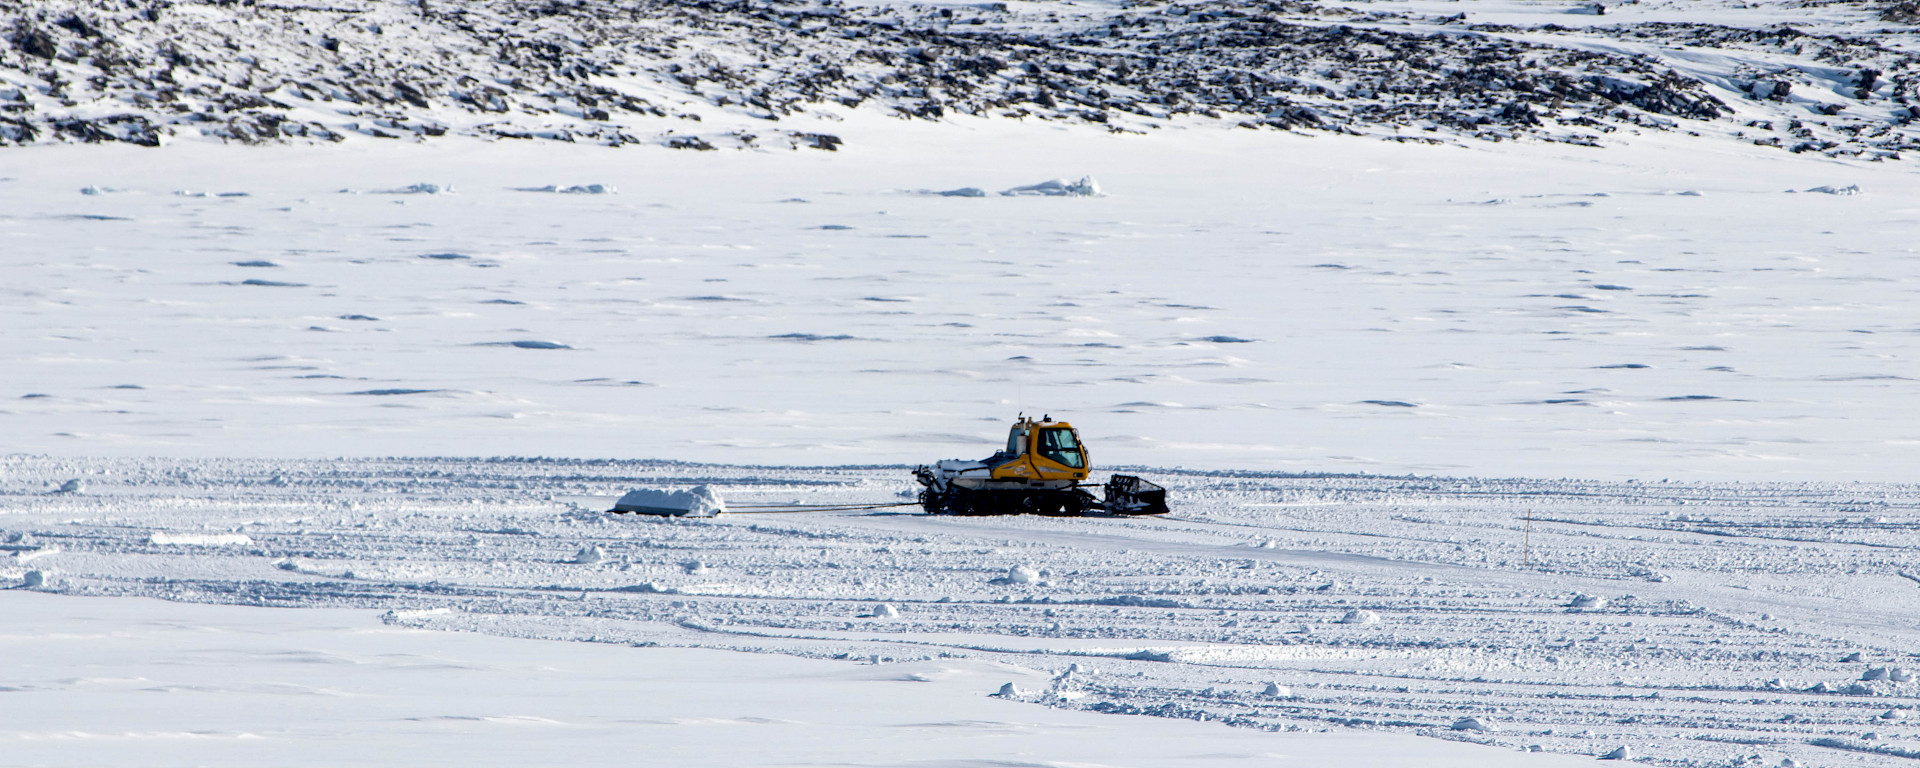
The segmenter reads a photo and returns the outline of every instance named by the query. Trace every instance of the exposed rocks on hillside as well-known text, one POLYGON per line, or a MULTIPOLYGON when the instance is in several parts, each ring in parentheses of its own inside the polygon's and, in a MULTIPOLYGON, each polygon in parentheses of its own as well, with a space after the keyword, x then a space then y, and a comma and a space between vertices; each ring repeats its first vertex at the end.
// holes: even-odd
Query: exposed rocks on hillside
POLYGON ((1115 11, 1034 3, 868 9, 812 0, 575 2, 342 0, 332 5, 222 0, 132 0, 112 5, 55 0, 0 11, 0 143, 120 141, 156 146, 171 136, 201 134, 244 143, 465 135, 623 144, 641 142, 698 150, 731 146, 836 149, 840 139, 781 120, 831 107, 876 109, 911 120, 959 115, 1069 121, 1139 132, 1182 120, 1215 119, 1250 128, 1343 132, 1417 141, 1530 138, 1588 144, 1620 131, 1689 129, 1703 120, 1758 143, 1803 151, 1886 155, 1920 145, 1913 121, 1917 59, 1873 39, 1815 35, 1787 27, 1748 29, 1709 25, 1639 24, 1577 30, 1464 24, 1461 19, 1361 13, 1294 0, 1221 0, 1189 6, 1146 3, 1115 11), (1714 76, 1691 75, 1654 55, 1623 55, 1602 41, 1729 51, 1760 63, 1798 56, 1821 67, 1743 66, 1714 76), (726 126, 702 125, 717 112, 740 119, 726 126), (1846 83, 1829 84, 1833 67, 1849 72, 1846 83))

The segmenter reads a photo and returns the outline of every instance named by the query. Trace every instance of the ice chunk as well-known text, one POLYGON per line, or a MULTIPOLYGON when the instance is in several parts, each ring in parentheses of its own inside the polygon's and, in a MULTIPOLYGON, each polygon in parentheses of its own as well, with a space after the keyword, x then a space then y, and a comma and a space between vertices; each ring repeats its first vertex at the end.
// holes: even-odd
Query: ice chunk
POLYGON ((1840 196, 1853 196, 1863 194, 1860 188, 1856 185, 1835 186, 1831 185, 1822 185, 1805 190, 1806 192, 1826 194, 1840 196))
POLYGON ((604 561, 606 554, 602 548, 596 545, 588 545, 580 548, 570 561, 577 564, 597 564, 604 561))
POLYGON ((79 494, 84 492, 84 485, 78 478, 65 481, 58 490, 57 493, 68 494, 79 494))
POLYGON ((429 195, 450 194, 454 192, 452 185, 422 182, 395 189, 385 191, 389 194, 425 194, 429 195))
POLYGON ((24 575, 21 587, 30 589, 42 587, 47 583, 47 577, 45 572, 40 570, 29 570, 24 575))
POLYGON ((1006 682, 993 696, 1005 698, 1010 698, 1022 696, 1023 692, 1013 682, 1006 682))
POLYGON ((1451 726, 1451 731, 1494 732, 1500 730, 1498 726, 1490 720, 1470 716, 1455 721, 1451 726))
POLYGON ((1607 604, 1607 598, 1584 594, 1578 594, 1569 602, 1568 607, 1587 610, 1599 610, 1605 608, 1607 604))
POLYGON ((1598 759, 1605 760, 1619 760, 1623 761, 1632 759, 1632 752, 1630 748, 1626 746, 1621 746, 1612 751, 1603 755, 1598 759))
POLYGON ((963 187, 939 192, 937 194, 944 197, 984 197, 988 195, 984 190, 976 187, 963 187))
POLYGON ((1275 682, 1269 682, 1261 694, 1271 698, 1283 698, 1291 696, 1291 691, 1289 687, 1280 685, 1275 682))
POLYGON ((710 517, 725 512, 725 504, 717 492, 709 486, 702 485, 686 490, 638 489, 625 494, 616 503, 612 511, 671 516, 710 517))
POLYGON ((899 614, 898 610, 890 604, 884 603, 879 603, 872 607, 868 613, 862 615, 863 618, 897 618, 899 614))
POLYGON ((1042 575, 1039 571, 1029 566, 1021 565, 1010 567, 1005 576, 989 580, 992 584, 1015 585, 1039 585, 1043 583, 1042 575))
POLYGON ((555 193, 560 194, 613 194, 617 192, 616 188, 611 185, 597 183, 582 185, 547 185, 539 187, 528 187, 516 188, 517 191, 555 193))
POLYGON ((1380 623, 1381 619, 1379 614, 1370 610, 1355 609, 1348 612, 1336 623, 1354 625, 1371 625, 1380 623))
POLYGON ((1085 176, 1076 181, 1070 182, 1065 179, 1055 179, 1034 184, 1011 188, 1000 193, 1006 196, 1065 196, 1096 197, 1105 196, 1097 181, 1092 176, 1085 176))

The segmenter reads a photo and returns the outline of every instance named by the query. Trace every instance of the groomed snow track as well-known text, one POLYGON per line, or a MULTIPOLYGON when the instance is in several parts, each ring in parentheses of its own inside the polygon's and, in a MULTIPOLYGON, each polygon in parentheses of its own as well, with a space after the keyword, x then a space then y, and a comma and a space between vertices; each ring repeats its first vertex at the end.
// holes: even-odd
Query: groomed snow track
POLYGON ((1636 760, 1665 765, 1907 765, 1920 751, 1914 652, 1920 642, 1920 485, 1632 483, 1145 470, 1180 500, 1168 518, 939 517, 890 510, 686 520, 601 514, 595 507, 630 487, 711 484, 741 503, 836 503, 899 499, 910 487, 901 467, 741 467, 660 462, 458 459, 291 461, 84 460, 0 457, 0 581, 71 595, 141 595, 186 602, 380 609, 393 624, 527 637, 730 649, 876 662, 963 656, 1055 672, 1053 686, 1020 697, 1053 706, 1207 720, 1278 731, 1344 725, 1598 757, 1625 745, 1636 760))

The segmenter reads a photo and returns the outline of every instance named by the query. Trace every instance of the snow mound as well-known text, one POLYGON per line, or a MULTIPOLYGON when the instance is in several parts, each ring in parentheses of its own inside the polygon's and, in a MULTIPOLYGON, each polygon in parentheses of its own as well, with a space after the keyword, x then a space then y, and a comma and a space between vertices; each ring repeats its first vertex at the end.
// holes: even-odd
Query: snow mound
POLYGON ((40 570, 30 570, 23 575, 22 588, 33 589, 44 586, 48 580, 46 573, 40 570))
POLYGON ((988 583, 1003 585, 1044 585, 1043 573, 1029 566, 1022 565, 1010 567, 1005 576, 992 579, 988 583))
POLYGON ((1013 683, 1009 682, 1003 685, 993 696, 1003 698, 1015 698, 1024 695, 1024 692, 1013 683))
POLYGON ((571 562, 577 564, 598 564, 605 560, 606 553, 602 548, 596 545, 588 545, 580 548, 576 554, 571 558, 571 562))
POLYGON ((1841 196, 1853 196, 1863 194, 1862 190, 1856 185, 1835 186, 1829 185, 1820 185, 1803 191, 1810 193, 1817 193, 1841 196))
POLYGON ((1138 595, 1121 595, 1111 597, 1088 600, 1084 604, 1106 606, 1145 607, 1150 608, 1185 608, 1190 607, 1185 603, 1171 599, 1155 598, 1149 598, 1138 595))
POLYGON ((1102 197, 1104 193, 1096 180, 1090 176, 1085 176, 1071 183, 1065 179, 1055 179, 1034 184, 1011 188, 1002 192, 1003 196, 1047 196, 1070 197, 1102 197))
POLYGON ((1626 746, 1621 746, 1612 751, 1603 755, 1598 759, 1605 760, 1621 760, 1623 761, 1632 759, 1632 752, 1630 748, 1626 746))
POLYGON ((67 494, 79 494, 84 492, 84 484, 78 479, 69 479, 62 484, 56 493, 67 494))
POLYGON ((222 546, 245 545, 254 543, 250 537, 244 534, 231 533, 223 534, 201 534, 153 532, 149 537, 149 543, 157 545, 206 546, 222 546))
POLYGON ((897 618, 899 614, 898 610, 890 604, 886 603, 880 603, 873 606, 869 612, 861 615, 862 618, 897 618))
POLYGON ((569 185, 550 185, 538 187, 517 188, 517 191, 565 194, 590 194, 595 195, 614 194, 618 191, 614 186, 605 184, 569 185))
POLYGON ((986 197, 987 193, 982 189, 975 187, 962 187, 962 188, 940 191, 934 194, 944 197, 970 197, 975 198, 986 197))
POLYGON ((398 188, 381 191, 385 194, 424 194, 428 195, 451 194, 455 191, 452 185, 444 185, 435 183, 421 182, 398 188))
POLYGON ((1568 603, 1567 607, 1585 610, 1599 610, 1605 608, 1608 602, 1606 598, 1582 593, 1577 595, 1568 603))
POLYGON ((1371 625, 1380 623, 1381 619, 1380 615, 1376 612, 1369 610, 1355 609, 1348 612, 1336 623, 1354 625, 1371 625))
POLYGON ((717 492, 709 486, 702 485, 686 490, 669 491, 656 489, 638 489, 625 494, 616 503, 612 511, 671 516, 710 517, 725 512, 725 504, 717 492))
POLYGON ((1280 685, 1275 682, 1269 682, 1262 692, 1262 695, 1271 698, 1283 698, 1290 697, 1292 694, 1289 687, 1280 685))
POLYGON ((1455 731, 1490 732, 1496 732, 1500 730, 1498 726, 1490 720, 1469 716, 1455 721, 1449 728, 1455 731))

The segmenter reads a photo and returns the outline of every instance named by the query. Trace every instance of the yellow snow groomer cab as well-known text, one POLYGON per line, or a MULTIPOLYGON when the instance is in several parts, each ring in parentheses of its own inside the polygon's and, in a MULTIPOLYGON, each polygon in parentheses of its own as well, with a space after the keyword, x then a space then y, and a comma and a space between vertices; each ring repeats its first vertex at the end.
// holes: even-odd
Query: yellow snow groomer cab
POLYGON ((990 480, 1048 487, 1069 487, 1086 478, 1090 467, 1086 451, 1075 428, 1067 422, 1052 422, 1049 417, 1037 421, 1023 416, 1010 430, 1007 448, 986 461, 991 467, 990 480))

